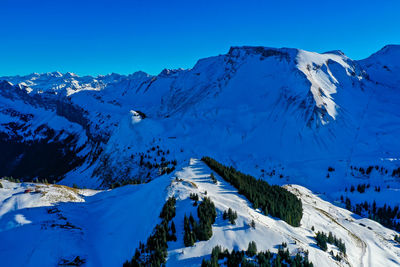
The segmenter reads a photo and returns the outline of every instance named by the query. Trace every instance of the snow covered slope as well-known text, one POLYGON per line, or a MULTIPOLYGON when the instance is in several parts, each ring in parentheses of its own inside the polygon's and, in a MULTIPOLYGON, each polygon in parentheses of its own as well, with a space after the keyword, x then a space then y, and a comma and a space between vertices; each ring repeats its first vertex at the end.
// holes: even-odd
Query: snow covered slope
MULTIPOLYGON (((279 245, 286 241, 291 252, 308 251, 310 260, 317 266, 398 266, 400 262, 400 246, 393 241, 395 233, 368 219, 362 219, 348 211, 326 202, 305 188, 297 185, 287 185, 286 188, 297 195, 303 202, 304 215, 300 227, 293 227, 280 220, 266 216, 251 207, 250 203, 242 196, 238 194, 236 189, 217 176, 218 183, 214 184, 210 178, 211 170, 199 160, 190 159, 183 168, 171 175, 165 175, 144 185, 130 185, 109 191, 75 190, 52 185, 30 184, 16 184, 1 180, 4 188, 0 189, 2 211, 0 218, 0 262, 6 266, 54 266, 63 259, 72 260, 78 256, 87 262, 84 266, 120 266, 126 260, 131 258, 140 241, 145 242, 155 225, 160 222, 158 216, 165 201, 169 196, 177 197, 176 214, 173 220, 177 230, 177 241, 168 243, 169 248, 167 266, 198 266, 204 257, 209 257, 212 247, 219 245, 229 249, 246 249, 249 241, 256 241, 258 250, 269 250, 276 252, 279 245), (210 240, 198 242, 192 247, 183 247, 183 217, 191 213, 196 216, 196 209, 189 197, 189 193, 198 193, 201 199, 206 194, 215 204, 217 211, 217 218, 213 228, 213 235, 210 240), (332 232, 346 243, 347 257, 340 262, 335 261, 331 255, 317 247, 312 226, 317 231, 332 232), (235 226, 222 219, 222 212, 230 207, 239 214, 235 226), (40 188, 40 193, 29 192, 23 193, 26 188, 40 188), (72 199, 48 197, 72 194, 72 199), (253 219, 256 224, 255 230, 248 225, 253 219)), ((328 250, 336 251, 335 246, 330 246, 328 250)))
POLYGON ((323 195, 329 201, 339 201, 342 195, 355 203, 376 201, 378 206, 398 204, 399 176, 393 171, 400 167, 399 155, 400 115, 399 46, 390 45, 365 60, 354 61, 338 50, 321 54, 292 48, 245 47, 233 47, 225 54, 199 60, 192 69, 165 70, 155 76, 139 72, 127 76, 115 74, 95 77, 79 77, 71 73, 50 73, 0 78, 0 115, 0 174, 27 180, 38 177, 56 181, 65 185, 104 189, 117 182, 148 181, 170 172, 191 157, 209 156, 272 184, 298 184, 323 195), (350 192, 350 187, 368 183, 366 193, 350 192))
POLYGON ((152 230, 165 199, 166 192, 163 192, 170 181, 166 177, 154 181, 148 185, 128 186, 110 191, 102 192, 95 192, 91 190, 79 190, 51 185, 33 184, 16 184, 1 180, 4 187, 0 189, 1 204, 0 231, 1 240, 0 249, 0 262, 2 266, 57 266, 63 259, 71 261, 78 256, 86 261, 88 266, 120 266, 132 253, 133 247, 141 240, 145 240, 152 230), (26 192, 26 188, 34 188, 33 192, 26 192), (36 192, 39 187, 40 192, 36 192))
POLYGON ((371 80, 375 81, 377 83, 383 84, 387 86, 394 87, 398 87, 400 83, 400 79, 398 75, 400 68, 400 45, 387 45, 382 49, 372 55, 368 58, 360 61, 360 63, 367 71, 371 80))
MULTIPOLYGON (((282 166, 289 181, 311 186, 318 179, 330 185, 340 185, 353 178, 347 175, 352 164, 386 164, 390 170, 399 167, 385 158, 398 158, 399 142, 392 142, 399 133, 398 123, 400 115, 397 107, 400 98, 396 91, 398 87, 398 46, 388 46, 364 61, 353 61, 338 50, 321 54, 296 49, 256 47, 233 47, 227 54, 200 60, 191 70, 165 70, 155 77, 141 72, 126 76, 116 74, 94 77, 80 77, 71 73, 62 74, 58 72, 0 78, 5 81, 0 86, 2 146, 16 152, 2 159, 3 175, 12 175, 20 178, 51 177, 57 180, 65 177, 64 184, 77 183, 93 187, 106 186, 118 180, 154 177, 162 171, 148 168, 142 164, 141 155, 154 157, 149 151, 155 146, 171 153, 163 157, 169 160, 208 155, 246 170, 257 176, 262 175, 261 170, 275 171, 282 166), (38 171, 40 162, 30 165, 26 163, 33 160, 30 144, 35 144, 36 154, 43 151, 54 155, 54 168, 45 173, 38 171), (326 169, 333 165, 339 175, 325 182, 326 169), (131 120, 138 111, 145 120, 131 120)), ((160 156, 155 162, 161 164, 160 156)))
MULTIPOLYGON (((184 248, 183 243, 183 235, 178 235, 178 242, 170 246, 170 255, 168 263, 172 266, 180 264, 198 266, 201 262, 201 257, 210 253, 210 248, 218 245, 230 249, 246 250, 249 241, 255 241, 259 250, 270 250, 276 252, 279 245, 286 241, 290 250, 294 254, 298 251, 309 251, 309 259, 317 266, 398 266, 400 262, 400 247, 392 240, 395 233, 368 219, 362 219, 348 211, 337 207, 321 199, 305 188, 297 185, 287 185, 286 188, 297 195, 303 201, 303 217, 300 228, 293 227, 280 220, 266 216, 256 210, 252 209, 248 201, 242 196, 237 194, 237 190, 225 182, 222 178, 218 177, 218 185, 212 183, 209 176, 212 171, 199 160, 192 159, 189 165, 175 175, 183 182, 173 183, 172 188, 178 199, 176 220, 183 217, 185 213, 189 216, 189 211, 196 214, 188 198, 190 193, 197 193, 204 196, 204 191, 213 200, 218 211, 217 221, 213 226, 213 237, 208 241, 197 242, 194 247, 184 248), (339 263, 332 258, 328 252, 324 252, 315 245, 315 233, 311 230, 312 226, 318 231, 327 232, 331 231, 345 242, 347 251, 347 256, 345 260, 339 263), (238 213, 237 225, 232 225, 222 219, 222 213, 230 207, 238 213), (255 230, 249 226, 251 220, 255 220, 256 224, 255 230)), ((178 229, 183 229, 183 219, 177 222, 178 229)))

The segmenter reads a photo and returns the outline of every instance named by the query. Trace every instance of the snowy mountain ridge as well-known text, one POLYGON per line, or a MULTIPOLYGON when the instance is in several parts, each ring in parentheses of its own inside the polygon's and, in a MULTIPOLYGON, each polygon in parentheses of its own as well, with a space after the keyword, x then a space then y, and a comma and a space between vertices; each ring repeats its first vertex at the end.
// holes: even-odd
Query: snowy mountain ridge
MULTIPOLYGON (((398 80, 398 46, 387 46, 366 60, 353 61, 338 50, 321 54, 297 49, 285 48, 249 47, 231 47, 227 54, 199 60, 192 69, 165 70, 155 77, 139 71, 131 75, 80 76, 70 73, 62 74, 58 72, 0 78, 7 81, 0 84, 2 146, 14 148, 1 163, 5 168, 3 175, 11 175, 21 178, 50 177, 68 185, 75 183, 91 187, 104 187, 121 180, 154 178, 173 165, 160 167, 163 157, 165 162, 209 155, 259 177, 266 177, 266 172, 275 173, 271 178, 273 183, 299 183, 312 189, 316 181, 341 191, 359 178, 350 176, 352 165, 384 165, 390 172, 398 167, 396 161, 385 160, 398 158, 399 143, 392 142, 400 131, 395 125, 400 119, 396 90, 400 84, 398 80), (29 148, 34 144, 42 151, 59 155, 51 161, 56 169, 63 165, 62 171, 38 171, 30 162, 34 153, 29 148), (332 179, 326 179, 328 166, 334 166, 337 172, 329 174, 332 179)), ((391 175, 382 175, 381 180, 392 180, 391 175)))

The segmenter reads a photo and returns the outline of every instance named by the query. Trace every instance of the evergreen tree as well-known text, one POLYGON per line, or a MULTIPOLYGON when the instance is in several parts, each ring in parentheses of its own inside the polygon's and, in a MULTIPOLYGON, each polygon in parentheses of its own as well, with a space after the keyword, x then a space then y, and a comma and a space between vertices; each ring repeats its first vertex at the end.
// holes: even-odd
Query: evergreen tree
POLYGON ((199 222, 198 226, 195 228, 196 232, 196 237, 201 241, 210 239, 212 235, 212 224, 216 222, 215 221, 217 215, 214 203, 212 202, 210 198, 206 197, 204 197, 203 201, 200 203, 197 210, 198 214, 199 222))
POLYGON ((334 240, 332 233, 333 232, 329 232, 328 238, 327 241, 328 243, 332 244, 334 240))
MULTIPOLYGON (((193 246, 196 240, 195 234, 193 230, 193 224, 185 215, 184 218, 184 244, 186 247, 193 246)), ((193 218, 191 214, 191 218, 193 218)), ((194 219, 193 220, 194 222, 194 219)))
POLYGON ((212 172, 210 175, 210 177, 214 184, 217 184, 217 180, 212 172))
POLYGON ((235 225, 235 221, 237 218, 237 212, 232 210, 233 209, 229 208, 228 211, 224 211, 223 215, 223 219, 225 220, 228 219, 231 224, 235 225))
POLYGON ((328 250, 327 249, 327 236, 322 232, 317 232, 316 237, 317 245, 324 251, 328 250))
POLYGON ((185 246, 193 246, 197 240, 204 241, 210 239, 212 235, 212 225, 215 221, 217 215, 214 204, 209 197, 205 197, 198 207, 197 210, 199 221, 197 223, 191 213, 188 219, 185 214, 184 221, 184 242, 185 246))
POLYGON ((257 247, 255 242, 254 241, 250 241, 252 242, 249 242, 247 252, 246 250, 246 254, 250 257, 252 257, 256 255, 257 253, 257 247))
POLYGON ((176 234, 176 228, 174 222, 175 221, 172 221, 171 226, 171 230, 173 234, 176 234))

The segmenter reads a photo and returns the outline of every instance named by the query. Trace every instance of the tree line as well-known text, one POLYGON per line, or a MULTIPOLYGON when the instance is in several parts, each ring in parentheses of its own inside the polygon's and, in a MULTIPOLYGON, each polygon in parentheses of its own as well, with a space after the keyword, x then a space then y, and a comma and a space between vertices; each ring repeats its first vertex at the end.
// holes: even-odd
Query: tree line
POLYGON ((278 249, 278 253, 273 253, 268 250, 264 251, 257 252, 257 248, 256 244, 254 241, 250 242, 246 251, 242 251, 232 250, 230 253, 227 249, 223 249, 221 246, 217 246, 212 249, 211 256, 210 260, 203 259, 201 267, 215 267, 220 266, 219 261, 224 259, 224 265, 231 266, 253 266, 274 267, 283 266, 306 267, 312 267, 313 263, 309 261, 308 256, 308 252, 302 254, 298 252, 295 256, 290 256, 290 252, 281 245, 278 249))
POLYGON ((345 208, 351 211, 360 216, 367 217, 381 224, 386 227, 396 231, 400 231, 400 221, 399 223, 400 215, 400 209, 398 205, 392 207, 392 206, 385 204, 381 207, 378 207, 375 201, 371 204, 366 201, 362 203, 358 203, 353 205, 347 196, 345 200, 342 196, 341 201, 345 203, 345 208))
POLYGON ((202 159, 208 166, 225 180, 238 189, 239 193, 243 195, 253 204, 254 208, 263 210, 262 211, 267 215, 280 218, 295 227, 300 226, 300 222, 302 217, 302 205, 301 200, 297 198, 294 194, 279 186, 275 185, 270 186, 267 182, 242 173, 236 170, 232 167, 228 167, 221 164, 215 160, 209 157, 203 157, 202 159))

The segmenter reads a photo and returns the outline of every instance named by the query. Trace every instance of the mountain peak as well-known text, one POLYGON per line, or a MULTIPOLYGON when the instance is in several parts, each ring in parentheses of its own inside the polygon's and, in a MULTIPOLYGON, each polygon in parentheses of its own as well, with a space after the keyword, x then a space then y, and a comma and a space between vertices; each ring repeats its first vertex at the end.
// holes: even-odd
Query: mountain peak
POLYGON ((76 74, 71 72, 67 72, 67 74, 66 72, 64 76, 65 76, 69 78, 76 77, 80 77, 76 74))
POLYGON ((339 50, 333 50, 325 52, 322 54, 334 54, 340 56, 346 56, 343 51, 339 50))
POLYGON ((234 46, 229 49, 228 54, 229 56, 238 57, 248 55, 261 55, 261 57, 266 58, 273 56, 275 56, 286 59, 288 62, 292 58, 297 54, 299 50, 298 49, 290 48, 275 48, 259 46, 234 46))
POLYGON ((361 62, 370 63, 370 61, 375 61, 377 60, 383 63, 385 61, 389 62, 396 63, 400 61, 400 45, 399 45, 392 44, 384 46, 384 47, 367 58, 359 61, 361 62))
POLYGON ((400 79, 398 74, 400 70, 400 45, 395 45, 387 45, 377 52, 365 59, 358 61, 361 66, 366 70, 370 78, 375 81, 380 81, 380 83, 388 85, 392 87, 398 87, 400 83, 400 79))
POLYGON ((47 76, 60 77, 64 76, 63 75, 62 73, 58 71, 53 71, 55 72, 50 72, 46 73, 47 76))
POLYGON ((400 52, 400 45, 396 44, 388 44, 390 45, 385 45, 382 49, 377 52, 379 53, 381 51, 386 53, 391 52, 398 52, 396 53, 400 52))
POLYGON ((165 69, 167 68, 163 69, 160 73, 159 76, 167 76, 175 74, 180 72, 184 70, 184 69, 181 68, 177 69, 165 69))

